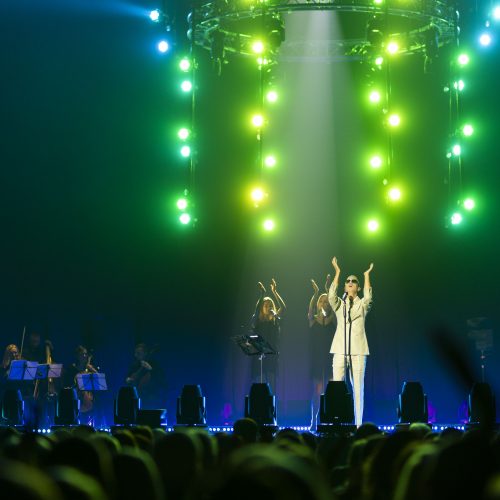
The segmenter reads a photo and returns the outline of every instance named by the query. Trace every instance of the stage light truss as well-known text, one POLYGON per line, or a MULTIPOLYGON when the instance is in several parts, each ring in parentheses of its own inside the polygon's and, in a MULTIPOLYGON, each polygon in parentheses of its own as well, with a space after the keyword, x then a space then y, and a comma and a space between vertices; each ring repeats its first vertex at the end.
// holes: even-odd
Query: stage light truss
MULTIPOLYGON (((349 29, 342 39, 315 42, 307 41, 290 44, 285 42, 280 54, 289 57, 318 57, 334 59, 341 57, 359 58, 370 50, 372 43, 366 38, 366 23, 375 16, 383 21, 387 29, 383 38, 396 41, 400 48, 399 53, 410 54, 424 52, 429 39, 429 34, 437 34, 438 45, 443 46, 455 40, 458 15, 452 1, 411 0, 386 0, 379 5, 370 0, 353 0, 347 1, 329 0, 216 0, 195 8, 188 17, 191 26, 189 36, 193 37, 196 44, 208 50, 213 50, 213 40, 223 41, 225 52, 253 55, 252 44, 256 37, 261 34, 265 18, 281 21, 283 13, 299 11, 337 11, 349 19, 349 26, 358 26, 357 30, 349 29)), ((268 53, 277 53, 279 47, 273 46, 267 48, 268 53)))

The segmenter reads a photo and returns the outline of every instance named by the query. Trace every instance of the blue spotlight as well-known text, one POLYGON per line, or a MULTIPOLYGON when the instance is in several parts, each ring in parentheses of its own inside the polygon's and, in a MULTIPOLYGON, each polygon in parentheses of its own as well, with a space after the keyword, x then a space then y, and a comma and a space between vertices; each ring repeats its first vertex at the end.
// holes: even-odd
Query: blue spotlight
POLYGON ((159 22, 161 14, 159 9, 155 9, 150 12, 149 15, 150 20, 154 22, 159 22))
POLYGON ((484 32, 480 34, 479 38, 479 42, 481 46, 486 47, 490 46, 492 42, 492 38, 489 32, 484 32))
POLYGON ((169 49, 169 44, 166 40, 162 40, 158 43, 157 47, 160 53, 166 53, 169 49))

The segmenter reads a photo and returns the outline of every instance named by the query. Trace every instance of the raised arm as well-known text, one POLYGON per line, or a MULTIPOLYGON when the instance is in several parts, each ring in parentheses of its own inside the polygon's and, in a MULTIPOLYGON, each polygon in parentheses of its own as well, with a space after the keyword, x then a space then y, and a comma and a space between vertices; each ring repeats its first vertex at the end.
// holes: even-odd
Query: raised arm
POLYGON ((260 293, 259 299, 258 300, 256 304, 255 310, 251 321, 252 327, 255 327, 257 321, 259 317, 260 310, 264 296, 265 296, 266 290, 262 282, 258 282, 258 286, 260 293))
POLYGON ((275 312, 279 315, 285 308, 286 310, 286 306, 282 298, 279 294, 277 290, 277 284, 274 278, 271 280, 271 284, 270 287, 273 294, 277 302, 278 310, 275 312))
POLYGON ((373 263, 371 263, 368 269, 364 273, 364 278, 363 297, 363 301, 365 305, 367 311, 370 309, 372 300, 372 289, 371 285, 370 274, 373 269, 373 263))
POLYGON ((332 262, 333 268, 334 266, 335 274, 333 280, 329 288, 328 295, 328 299, 331 306, 334 311, 335 311, 339 308, 341 300, 338 296, 337 292, 339 281, 341 271, 336 257, 333 257, 332 262))
POLYGON ((325 285, 325 292, 328 293, 329 289, 330 286, 332 281, 330 273, 329 275, 328 273, 326 278, 325 285))
POLYGON ((316 313, 316 307, 319 294, 319 288, 316 283, 313 279, 311 279, 311 283, 314 291, 314 293, 310 300, 308 314, 309 326, 312 326, 314 323, 314 317, 316 313))

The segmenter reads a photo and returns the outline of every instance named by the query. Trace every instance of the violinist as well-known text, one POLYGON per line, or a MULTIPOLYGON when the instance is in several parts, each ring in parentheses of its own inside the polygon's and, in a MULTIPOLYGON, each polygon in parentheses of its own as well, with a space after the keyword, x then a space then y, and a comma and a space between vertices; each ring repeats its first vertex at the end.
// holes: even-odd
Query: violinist
POLYGON ((125 380, 126 384, 137 387, 138 394, 141 399, 141 406, 146 409, 159 408, 165 404, 166 394, 166 387, 164 376, 159 366, 151 357, 156 349, 148 349, 145 343, 140 343, 135 346, 134 353, 134 360, 130 366, 125 380))

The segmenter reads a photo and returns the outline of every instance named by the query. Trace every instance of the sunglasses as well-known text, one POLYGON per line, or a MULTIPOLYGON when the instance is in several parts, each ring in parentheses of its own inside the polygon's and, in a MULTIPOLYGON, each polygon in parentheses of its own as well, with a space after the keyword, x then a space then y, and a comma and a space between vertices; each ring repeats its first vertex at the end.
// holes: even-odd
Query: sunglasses
POLYGON ((356 279, 347 279, 345 283, 347 284, 348 283, 358 284, 358 280, 356 279))

